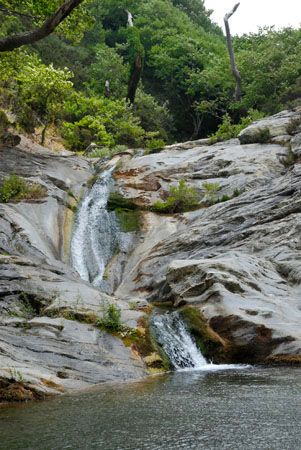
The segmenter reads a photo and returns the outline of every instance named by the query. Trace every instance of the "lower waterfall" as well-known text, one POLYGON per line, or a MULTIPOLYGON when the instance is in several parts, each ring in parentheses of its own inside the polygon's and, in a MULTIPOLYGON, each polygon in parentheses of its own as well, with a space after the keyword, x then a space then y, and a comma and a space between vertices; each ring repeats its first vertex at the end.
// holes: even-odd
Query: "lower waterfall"
POLYGON ((151 322, 151 327, 157 342, 158 342, 166 354, 175 370, 220 370, 238 368, 246 368, 246 365, 218 364, 208 363, 201 353, 180 316, 178 311, 177 311, 153 315, 151 322))

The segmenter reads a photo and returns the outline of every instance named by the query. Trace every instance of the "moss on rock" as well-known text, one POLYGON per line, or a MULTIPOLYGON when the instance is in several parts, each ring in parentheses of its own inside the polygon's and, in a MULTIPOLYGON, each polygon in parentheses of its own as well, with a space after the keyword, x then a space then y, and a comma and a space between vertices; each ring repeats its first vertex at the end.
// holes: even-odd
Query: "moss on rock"
POLYGON ((162 349, 156 342, 152 335, 147 317, 143 317, 138 320, 137 338, 133 344, 132 348, 138 353, 143 360, 147 367, 150 372, 164 372, 171 369, 171 365, 169 360, 165 354, 162 349))
POLYGON ((205 358, 216 363, 222 363, 229 362, 225 348, 222 342, 218 338, 216 334, 207 326, 206 321, 204 317, 199 311, 194 308, 190 306, 184 306, 180 311, 180 315, 182 319, 185 323, 187 328, 190 333, 194 338, 198 347, 205 358))

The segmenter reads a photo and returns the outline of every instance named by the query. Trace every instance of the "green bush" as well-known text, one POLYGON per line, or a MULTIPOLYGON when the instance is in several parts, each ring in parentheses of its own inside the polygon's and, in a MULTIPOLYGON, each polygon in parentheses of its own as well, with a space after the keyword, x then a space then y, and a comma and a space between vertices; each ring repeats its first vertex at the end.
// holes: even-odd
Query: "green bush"
POLYGON ((6 133, 8 129, 9 125, 9 121, 4 111, 0 110, 0 137, 6 133))
POLYGON ((119 222, 120 228, 122 232, 130 232, 139 231, 141 227, 141 219, 140 212, 136 210, 126 209, 116 208, 118 209, 115 209, 116 216, 119 222))
POLYGON ((145 132, 139 124, 139 119, 134 115, 131 107, 127 105, 124 101, 98 97, 87 98, 82 94, 74 94, 71 100, 65 103, 66 115, 66 120, 63 125, 62 130, 62 134, 65 141, 65 145, 72 150, 78 151, 85 149, 92 141, 98 145, 111 148, 117 144, 121 144, 135 147, 141 145, 145 132))
POLYGON ((213 134, 209 138, 211 144, 222 141, 237 137, 240 132, 255 121, 260 119, 264 117, 264 114, 256 110, 251 109, 246 117, 241 118, 240 123, 236 124, 232 123, 230 115, 227 112, 223 117, 223 122, 218 126, 218 130, 213 134))
POLYGON ((113 304, 109 304, 109 303, 103 306, 103 317, 98 318, 97 322, 96 320, 96 325, 101 326, 110 330, 117 331, 122 331, 124 327, 123 326, 120 321, 121 315, 121 309, 113 304))
POLYGON ((91 158, 102 158, 109 155, 114 151, 107 147, 103 147, 101 148, 96 148, 88 154, 87 153, 86 157, 91 158))
POLYGON ((146 147, 148 150, 159 149, 160 149, 165 146, 165 142, 161 139, 158 139, 154 138, 150 140, 147 140, 146 143, 146 147))
POLYGON ((28 187, 24 180, 12 173, 9 177, 3 179, 2 186, 0 189, 0 195, 1 201, 5 203, 9 202, 12 198, 22 198, 28 191, 28 187))
POLYGON ((216 196, 220 188, 218 183, 212 183, 204 182, 202 185, 202 186, 205 190, 204 196, 206 201, 209 201, 209 203, 212 203, 216 202, 217 198, 216 196))
POLYGON ((176 213, 189 211, 194 209, 198 206, 199 200, 199 195, 194 187, 189 188, 186 184, 184 179, 181 179, 178 186, 172 186, 169 193, 168 197, 165 202, 158 201, 152 204, 152 210, 156 212, 168 214, 171 213, 176 213))
POLYGON ((0 200, 5 203, 8 203, 12 199, 32 198, 33 199, 44 197, 46 195, 46 191, 44 187, 36 183, 32 184, 28 184, 22 179, 13 173, 8 177, 4 178, 2 181, 2 185, 0 189, 0 200))

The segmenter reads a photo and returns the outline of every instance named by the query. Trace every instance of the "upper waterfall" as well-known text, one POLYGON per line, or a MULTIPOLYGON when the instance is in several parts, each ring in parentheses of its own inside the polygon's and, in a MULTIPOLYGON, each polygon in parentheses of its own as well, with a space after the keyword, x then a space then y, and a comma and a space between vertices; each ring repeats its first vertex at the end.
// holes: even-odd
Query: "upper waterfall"
POLYGON ((131 242, 131 233, 121 233, 118 221, 114 212, 109 212, 106 207, 110 193, 113 187, 113 180, 112 176, 115 166, 111 166, 103 171, 81 203, 76 217, 75 226, 71 241, 71 265, 78 272, 82 279, 88 281, 93 285, 100 288, 107 293, 111 293, 113 289, 109 282, 104 277, 107 264, 111 261, 112 257, 121 250, 125 253, 129 247, 131 242))

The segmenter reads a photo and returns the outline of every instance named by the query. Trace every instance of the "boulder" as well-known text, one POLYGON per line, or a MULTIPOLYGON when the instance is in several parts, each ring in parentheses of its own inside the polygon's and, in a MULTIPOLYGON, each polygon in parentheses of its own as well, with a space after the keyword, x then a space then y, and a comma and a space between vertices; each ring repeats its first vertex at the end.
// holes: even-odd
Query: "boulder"
POLYGON ((292 121, 298 121, 301 117, 301 113, 292 111, 283 111, 272 116, 258 120, 253 123, 239 133, 238 138, 241 144, 262 143, 266 142, 270 140, 275 140, 278 138, 282 143, 283 137, 291 134, 290 130, 291 130, 292 121))
POLYGON ((295 157, 299 159, 301 158, 301 133, 298 133, 292 138, 291 143, 291 149, 295 157))

